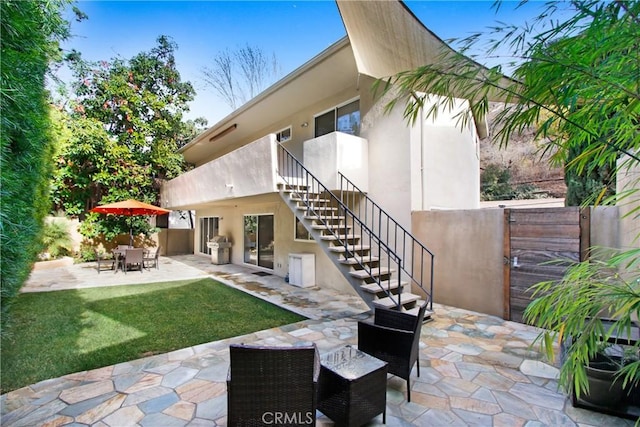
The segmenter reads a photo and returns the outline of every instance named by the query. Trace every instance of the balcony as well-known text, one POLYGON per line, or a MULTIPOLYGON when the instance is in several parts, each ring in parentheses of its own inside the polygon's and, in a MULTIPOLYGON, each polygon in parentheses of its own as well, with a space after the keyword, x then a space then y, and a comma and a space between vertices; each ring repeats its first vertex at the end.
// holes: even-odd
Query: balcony
POLYGON ((368 169, 368 144, 366 139, 340 132, 334 132, 304 142, 303 151, 303 164, 319 181, 329 189, 334 190, 339 189, 339 183, 338 172, 347 177, 363 191, 367 193, 369 180, 368 169))
POLYGON ((271 193, 277 191, 277 142, 274 135, 270 134, 242 147, 183 174, 176 178, 164 183, 161 189, 161 198, 162 206, 172 209, 194 209, 203 204, 228 199, 271 193))
MULTIPOLYGON (((241 197, 247 197, 276 192, 278 181, 278 165, 277 142, 274 134, 270 134, 185 173, 163 184, 161 190, 161 205, 170 209, 196 209, 203 204, 241 197)), ((303 163, 328 189, 339 189, 338 171, 343 174, 366 192, 368 188, 368 153, 367 140, 340 132, 335 132, 303 142, 303 163)))

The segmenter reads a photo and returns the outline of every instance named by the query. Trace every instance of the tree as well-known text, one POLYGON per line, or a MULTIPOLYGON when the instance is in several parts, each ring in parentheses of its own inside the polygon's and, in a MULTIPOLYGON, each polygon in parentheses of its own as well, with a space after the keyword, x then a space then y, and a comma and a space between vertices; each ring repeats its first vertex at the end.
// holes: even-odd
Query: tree
MULTIPOLYGON (((593 199, 593 195, 598 193, 604 189, 604 197, 614 196, 616 183, 615 165, 611 162, 607 162, 602 165, 592 165, 588 170, 584 169, 581 172, 570 166, 565 168, 565 181, 567 189, 567 193, 565 199, 565 206, 578 206, 589 203, 593 199)), ((572 147, 568 149, 566 165, 572 165, 574 159, 581 155, 582 151, 582 147, 572 147)))
POLYGON ((0 2, 1 31, 0 46, 1 68, 0 109, 2 116, 0 131, 0 163, 1 177, 0 236, 1 266, 0 271, 1 325, 5 324, 9 305, 28 276, 41 248, 40 238, 45 216, 50 208, 48 193, 51 168, 52 144, 45 78, 50 64, 59 59, 58 42, 69 35, 69 25, 60 15, 66 1, 7 1, 0 2))
POLYGON ((259 47, 254 47, 247 45, 234 51, 227 49, 218 53, 213 60, 213 67, 204 67, 202 71, 205 82, 215 89, 222 100, 234 110, 257 95, 279 76, 279 64, 274 54, 270 59, 259 47))
MULTIPOLYGON (((504 77, 501 66, 487 68, 460 54, 447 49, 435 63, 399 74, 378 85, 396 93, 386 109, 403 102, 405 118, 416 121, 432 92, 443 96, 426 115, 437 114, 437 108, 448 108, 454 96, 470 100, 473 114, 480 117, 486 114, 490 99, 500 99, 506 104, 498 118, 502 127, 498 135, 501 144, 506 146, 512 134, 535 124, 539 140, 546 141, 544 152, 552 155, 551 159, 580 175, 588 175, 607 168, 616 174, 640 165, 640 1, 617 1, 575 0, 570 2, 550 2, 535 20, 521 27, 500 24, 490 29, 488 34, 475 34, 461 42, 463 53, 475 47, 485 35, 488 39, 486 54, 489 58, 506 49, 510 66, 516 67, 511 80, 504 77), (567 4, 571 9, 570 17, 558 11, 567 4)), ((628 331, 631 323, 640 313, 640 248, 634 248, 617 253, 601 262, 586 261, 570 267, 561 283, 545 282, 535 286, 537 299, 526 309, 525 318, 548 330, 538 337, 549 357, 553 357, 554 338, 562 339, 564 334, 580 337, 567 349, 560 376, 560 383, 578 394, 587 391, 585 367, 598 350, 598 342, 615 332, 628 331), (605 328, 598 318, 604 312, 618 320, 613 328, 605 328)), ((637 177, 619 194, 606 198, 608 187, 600 182, 590 200, 596 203, 637 202, 640 181, 637 177)), ((626 382, 640 382, 640 362, 634 362, 620 371, 626 382)), ((470 114, 460 114, 459 119, 464 126, 470 119, 470 114)), ((640 214, 640 207, 631 210, 629 215, 637 218, 640 214)))
POLYGON ((178 151, 179 146, 195 135, 206 122, 203 118, 192 122, 183 122, 183 113, 189 110, 187 103, 194 98, 195 92, 190 82, 182 82, 175 65, 174 52, 177 46, 166 37, 162 36, 157 39, 157 46, 147 52, 139 53, 128 61, 120 58, 94 63, 85 62, 77 52, 71 52, 69 59, 74 73, 72 111, 63 113, 66 126, 69 130, 60 140, 60 150, 56 157, 58 167, 54 176, 54 207, 85 219, 81 230, 86 238, 104 234, 109 239, 133 226, 135 233, 148 233, 151 226, 142 218, 120 218, 86 213, 96 205, 133 198, 154 204, 158 203, 159 190, 162 180, 176 177, 185 170, 186 165, 178 151))

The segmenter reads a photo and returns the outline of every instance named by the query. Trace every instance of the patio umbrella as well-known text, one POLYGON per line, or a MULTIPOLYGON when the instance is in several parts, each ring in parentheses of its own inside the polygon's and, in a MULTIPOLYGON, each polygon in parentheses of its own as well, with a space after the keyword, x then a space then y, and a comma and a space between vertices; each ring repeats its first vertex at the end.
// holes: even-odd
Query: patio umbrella
MULTIPOLYGON (((98 213, 128 216, 161 215, 171 212, 170 210, 142 202, 132 199, 98 206, 89 211, 98 213)), ((130 226, 130 246, 134 245, 133 244, 132 230, 130 226)))

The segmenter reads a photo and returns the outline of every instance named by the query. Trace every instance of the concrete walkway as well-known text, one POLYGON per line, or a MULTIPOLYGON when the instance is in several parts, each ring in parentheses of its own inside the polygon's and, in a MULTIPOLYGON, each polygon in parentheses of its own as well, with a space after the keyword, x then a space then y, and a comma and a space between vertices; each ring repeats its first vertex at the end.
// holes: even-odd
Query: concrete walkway
MULTIPOLYGON (((100 427, 141 426, 211 426, 226 425, 226 378, 229 362, 228 345, 237 342, 271 345, 287 345, 314 342, 322 355, 344 345, 357 343, 357 321, 369 317, 368 309, 357 297, 315 288, 303 289, 292 286, 274 275, 260 276, 250 269, 233 265, 215 266, 206 258, 195 256, 161 257, 159 270, 127 273, 104 271, 99 274, 88 264, 33 273, 23 291, 29 292, 144 283, 207 276, 304 315, 308 320, 227 340, 208 343, 163 354, 43 381, 0 396, 2 426, 96 426, 100 427)), ((540 354, 529 346, 538 331, 528 326, 473 312, 434 304, 435 320, 423 326, 420 351, 421 376, 417 378, 415 370, 411 381, 412 402, 406 402, 406 381, 389 375, 387 394, 387 426, 477 425, 482 426, 633 426, 632 421, 572 407, 570 401, 557 390, 557 369, 543 362, 540 354)), ((318 425, 333 425, 329 419, 318 412, 318 425)), ((381 417, 377 417, 369 425, 381 425, 381 417)))

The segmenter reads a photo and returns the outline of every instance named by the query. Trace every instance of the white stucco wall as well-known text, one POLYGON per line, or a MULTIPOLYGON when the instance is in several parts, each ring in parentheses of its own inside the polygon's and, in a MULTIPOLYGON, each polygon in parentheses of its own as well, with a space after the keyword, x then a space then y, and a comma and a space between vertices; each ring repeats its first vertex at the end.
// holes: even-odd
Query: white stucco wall
POLYGON ((397 108, 388 114, 384 112, 386 98, 371 105, 369 98, 366 103, 361 103, 362 124, 361 137, 368 139, 369 151, 369 196, 383 208, 391 216, 408 230, 411 223, 411 153, 410 149, 411 131, 402 118, 401 108, 397 108))
POLYGON ((171 209, 184 209, 212 201, 249 196, 277 191, 276 188, 277 142, 274 135, 270 134, 221 157, 207 163, 163 184, 161 191, 162 206, 171 209))
MULTIPOLYGON (((623 250, 627 250, 640 247, 640 165, 627 156, 623 156, 618 162, 619 170, 617 174, 617 192, 621 194, 629 195, 618 203, 620 218, 620 246, 623 250)), ((640 156, 640 151, 635 154, 640 156)))
MULTIPOLYGON (((322 288, 329 288, 355 295, 354 291, 332 262, 315 242, 294 241, 294 215, 277 193, 267 196, 239 199, 235 200, 231 203, 214 205, 198 210, 196 222, 194 253, 199 254, 199 225, 201 217, 219 217, 219 234, 227 236, 233 245, 230 250, 231 263, 241 265, 250 265, 244 263, 244 215, 274 214, 274 271, 266 270, 280 277, 286 276, 288 269, 288 254, 293 253, 315 253, 316 285, 322 288)), ((265 270, 256 266, 251 266, 259 270, 265 270)))
MULTIPOLYGON (((400 104, 389 113, 383 111, 390 98, 383 98, 372 103, 364 114, 361 134, 369 142, 369 195, 403 226, 410 231, 412 211, 436 209, 474 209, 479 207, 480 192, 479 149, 478 139, 473 120, 462 130, 457 124, 455 116, 459 111, 440 111, 436 119, 424 118, 411 127, 402 116, 404 106, 400 104)), ((459 101, 457 108, 467 108, 467 101, 459 101)))
POLYGON ((433 209, 477 209, 480 205, 480 169, 479 144, 473 119, 462 129, 459 123, 456 114, 469 107, 467 101, 458 101, 455 109, 451 111, 441 109, 436 120, 429 118, 424 118, 422 124, 423 164, 418 167, 424 171, 423 178, 423 201, 415 200, 412 206, 412 210, 433 209))
POLYGON ((368 149, 367 139, 338 132, 334 132, 304 142, 304 166, 329 189, 333 190, 341 188, 338 176, 338 171, 350 180, 363 191, 367 193, 369 182, 368 149))

